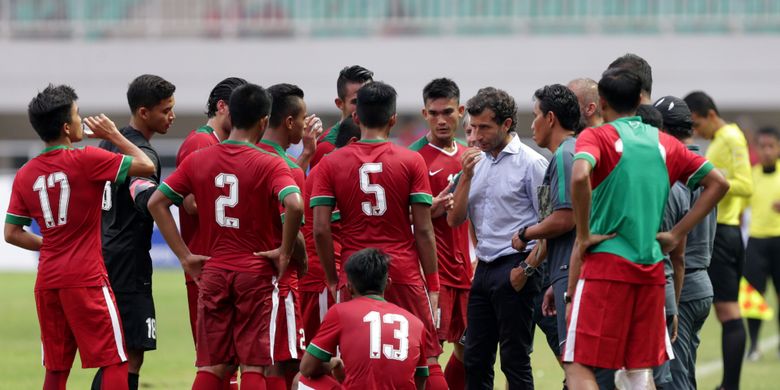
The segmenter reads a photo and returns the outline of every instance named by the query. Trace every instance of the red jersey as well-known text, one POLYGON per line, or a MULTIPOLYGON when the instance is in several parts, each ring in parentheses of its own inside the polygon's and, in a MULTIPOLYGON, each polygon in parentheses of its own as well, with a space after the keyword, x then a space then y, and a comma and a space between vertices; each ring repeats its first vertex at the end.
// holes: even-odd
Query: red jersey
POLYGON ((157 189, 178 205, 188 194, 193 194, 198 205, 199 229, 205 237, 209 237, 207 251, 211 257, 204 267, 215 267, 226 270, 265 273, 272 275, 274 271, 270 261, 254 256, 253 252, 272 250, 278 247, 277 231, 281 231, 278 205, 288 194, 301 193, 283 160, 262 150, 250 143, 228 140, 220 144, 203 150, 187 158, 157 189))
MULTIPOLYGON (((614 125, 606 124, 599 127, 585 129, 577 138, 575 150, 575 160, 583 159, 589 162, 593 168, 591 175, 591 187, 596 188, 609 175, 621 159, 623 148, 621 139, 614 125)), ((652 265, 640 265, 608 253, 595 253, 586 255, 581 277, 586 278, 624 281, 634 283, 664 283, 665 279, 664 275, 663 262, 652 265)), ((666 164, 670 186, 679 180, 692 188, 698 187, 699 181, 711 170, 711 164, 703 157, 689 150, 678 139, 659 131, 659 151, 666 164)), ((642 121, 637 118, 627 118, 622 121, 642 121)))
POLYGON ((428 369, 423 348, 423 325, 421 321, 406 310, 387 302, 381 297, 372 295, 355 298, 348 302, 337 304, 328 311, 317 334, 306 349, 308 353, 321 360, 327 362, 334 356, 338 347, 344 364, 346 377, 343 383, 344 388, 368 390, 379 389, 415 389, 414 376, 428 376, 428 369))
POLYGON ((101 218, 103 195, 106 181, 124 182, 131 166, 132 157, 109 152, 95 147, 75 148, 59 145, 44 149, 42 153, 20 168, 14 180, 5 223, 29 226, 33 218, 40 227, 43 240, 40 252, 35 290, 99 286, 106 285, 108 278, 102 255, 101 236, 101 218))
MULTIPOLYGON (((303 194, 305 204, 304 219, 306 222, 301 228, 306 244, 306 249, 308 257, 308 271, 299 281, 299 291, 320 292, 327 286, 324 271, 317 255, 315 243, 313 235, 313 210, 310 206, 310 197, 313 186, 313 179, 306 180, 305 187, 303 194)), ((339 238, 340 222, 340 213, 337 209, 332 212, 331 225, 331 230, 333 238, 334 258, 336 264, 337 272, 340 268, 341 262, 341 246, 339 238)), ((317 169, 316 167, 311 174, 317 169)))
MULTIPOLYGON (((297 161, 292 156, 288 155, 284 149, 278 144, 272 141, 263 139, 256 145, 266 151, 282 158, 289 168, 296 184, 302 191, 305 187, 305 174, 301 167, 297 165, 297 161)), ((295 267, 289 267, 280 280, 280 290, 286 290, 288 285, 294 289, 298 289, 298 275, 295 267)), ((278 230, 278 234, 277 245, 281 245, 282 235, 282 230, 278 230)), ((284 221, 284 208, 280 203, 279 208, 281 215, 282 224, 284 221)), ((286 294, 286 291, 281 292, 286 294)), ((304 223, 306 222, 304 218, 304 223)))
POLYGON ((322 134, 318 140, 317 147, 310 161, 310 169, 313 169, 320 161, 324 156, 336 150, 336 141, 339 131, 339 122, 322 134))
MULTIPOLYGON (((219 142, 215 132, 210 126, 205 125, 193 131, 185 138, 178 151, 175 163, 177 167, 191 154, 201 149, 218 144, 219 142)), ((208 241, 208 237, 203 237, 198 234, 198 219, 197 215, 189 215, 182 208, 179 213, 180 229, 182 238, 192 253, 204 255, 208 255, 207 250, 205 246, 208 241)))
MULTIPOLYGON (((321 161, 320 167, 310 179, 314 181, 311 195, 310 206, 315 207, 319 205, 338 206, 341 217, 342 258, 346 259, 352 254, 367 247, 375 247, 387 253, 391 259, 389 273, 392 283, 423 285, 418 253, 411 227, 409 214, 411 203, 432 204, 432 198, 425 163, 419 154, 385 141, 363 141, 353 143, 337 150, 321 161)), ((341 287, 346 283, 346 277, 342 271, 339 278, 341 287)))
MULTIPOLYGON (((453 228, 448 225, 445 215, 432 219, 435 234, 438 262, 438 270, 442 284, 452 287, 461 288, 470 288, 472 271, 469 250, 469 224, 465 223, 453 228)), ((410 146, 411 150, 417 151, 423 158, 428 168, 428 177, 433 195, 438 195, 449 185, 462 169, 461 164, 461 157, 467 146, 459 140, 454 141, 455 148, 454 152, 448 152, 429 143, 426 135, 410 146)))

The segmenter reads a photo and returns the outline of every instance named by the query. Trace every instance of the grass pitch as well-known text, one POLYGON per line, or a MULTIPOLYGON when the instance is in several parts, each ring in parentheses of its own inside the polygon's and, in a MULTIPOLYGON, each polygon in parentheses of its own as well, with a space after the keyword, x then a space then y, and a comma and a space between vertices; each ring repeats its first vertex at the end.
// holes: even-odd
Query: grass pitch
MULTIPOLYGON (((140 387, 144 389, 190 389, 195 373, 193 344, 188 319, 183 274, 176 270, 161 270, 154 273, 154 295, 157 312, 158 351, 147 352, 140 380, 140 387)), ((33 292, 35 273, 0 272, 0 353, 0 389, 41 389, 45 370, 41 366, 39 330, 35 308, 33 292)), ((758 362, 744 362, 741 387, 744 390, 773 389, 780 388, 780 359, 777 346, 778 325, 776 320, 765 323, 761 336, 765 343, 764 357, 758 362)), ((712 390, 720 381, 722 372, 718 363, 720 359, 720 326, 712 313, 702 332, 702 344, 699 350, 699 388, 712 390)), ((538 331, 532 359, 536 389, 560 389, 563 373, 546 344, 543 336, 538 331)), ((74 389, 89 389, 95 370, 82 370, 78 356, 68 382, 68 387, 74 389)), ((498 362, 496 368, 496 389, 505 389, 505 382, 498 362)), ((448 344, 440 361, 443 366, 449 358, 451 348, 448 344)), ((776 307, 775 295, 771 292, 770 303, 776 307)))

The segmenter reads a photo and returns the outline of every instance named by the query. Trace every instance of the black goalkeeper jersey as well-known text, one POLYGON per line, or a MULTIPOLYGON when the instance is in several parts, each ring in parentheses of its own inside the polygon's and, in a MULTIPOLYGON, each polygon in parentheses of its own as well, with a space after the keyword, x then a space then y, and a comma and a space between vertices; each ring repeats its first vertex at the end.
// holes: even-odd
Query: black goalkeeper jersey
MULTIPOLYGON (((140 148, 152 161, 156 168, 156 173, 150 178, 142 178, 128 177, 124 182, 112 184, 107 181, 104 196, 102 218, 102 247, 104 259, 113 291, 123 293, 151 291, 152 273, 152 264, 150 255, 152 230, 154 222, 146 206, 147 201, 160 181, 161 169, 158 155, 147 139, 137 130, 130 126, 119 130, 128 140, 140 148), (137 194, 134 199, 130 192, 131 184, 137 180, 151 180, 154 186, 137 194)), ((101 148, 114 152, 119 152, 118 147, 105 140, 100 143, 101 148)))

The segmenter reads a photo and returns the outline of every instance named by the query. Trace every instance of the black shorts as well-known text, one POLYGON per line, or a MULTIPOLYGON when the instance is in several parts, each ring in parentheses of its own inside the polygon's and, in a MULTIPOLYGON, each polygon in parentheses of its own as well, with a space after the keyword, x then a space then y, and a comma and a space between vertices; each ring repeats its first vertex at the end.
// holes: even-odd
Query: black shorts
POLYGON ((714 295, 713 302, 737 302, 738 298, 740 280, 742 276, 745 259, 745 250, 742 238, 740 227, 728 225, 718 224, 716 230, 711 263, 708 269, 708 273, 713 286, 714 295))
POLYGON ((121 319, 125 338, 126 348, 129 350, 138 350, 147 351, 156 349, 156 322, 154 302, 151 292, 127 293, 114 292, 121 319))
POLYGON ((553 354, 557 357, 561 356, 559 330, 557 316, 544 316, 542 313, 542 306, 543 298, 547 288, 545 288, 534 296, 534 308, 533 319, 537 326, 541 329, 545 336, 547 343, 553 354))
POLYGON ((762 238, 754 238, 750 237, 748 242, 744 275, 748 282, 763 295, 766 291, 767 279, 771 276, 776 293, 780 294, 780 237, 762 238))

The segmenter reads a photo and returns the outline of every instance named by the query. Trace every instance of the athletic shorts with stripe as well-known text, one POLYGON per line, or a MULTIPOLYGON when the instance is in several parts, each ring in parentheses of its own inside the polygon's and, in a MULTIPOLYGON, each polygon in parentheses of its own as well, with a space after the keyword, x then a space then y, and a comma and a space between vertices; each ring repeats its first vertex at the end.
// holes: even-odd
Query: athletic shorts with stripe
POLYGON ((87 287, 35 290, 35 297, 41 333, 43 364, 48 370, 58 371, 69 370, 72 366, 77 348, 80 354, 83 368, 103 367, 121 363, 127 360, 121 324, 114 296, 110 287, 107 284, 101 287, 87 287))
POLYGON ((563 355, 563 362, 575 362, 588 366, 613 369, 624 368, 628 369, 649 368, 658 366, 673 357, 672 346, 667 332, 664 309, 665 297, 664 285, 645 285, 606 280, 593 280, 579 279, 573 300, 563 355))
POLYGON ((272 300, 274 292, 273 276, 259 273, 231 271, 210 267, 204 269, 201 275, 198 308, 196 366, 201 367, 235 362, 242 364, 256 366, 266 366, 271 364, 272 300))
POLYGON ((317 292, 307 291, 299 291, 301 315, 305 338, 306 336, 305 345, 316 334, 325 315, 328 309, 335 304, 335 300, 330 293, 327 287, 323 287, 322 291, 317 292))
POLYGON ((274 362, 282 362, 302 358, 305 347, 306 338, 301 317, 301 309, 299 303, 300 300, 298 291, 292 289, 279 287, 283 291, 276 292, 273 302, 273 306, 276 313, 276 325, 274 330, 275 336, 274 340, 273 357, 274 362))
POLYGON ((467 309, 469 289, 456 288, 444 285, 442 285, 439 296, 439 307, 436 314, 438 338, 440 341, 444 341, 452 343, 458 343, 465 332, 467 321, 467 309))

